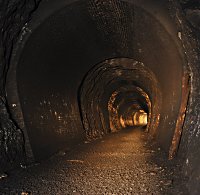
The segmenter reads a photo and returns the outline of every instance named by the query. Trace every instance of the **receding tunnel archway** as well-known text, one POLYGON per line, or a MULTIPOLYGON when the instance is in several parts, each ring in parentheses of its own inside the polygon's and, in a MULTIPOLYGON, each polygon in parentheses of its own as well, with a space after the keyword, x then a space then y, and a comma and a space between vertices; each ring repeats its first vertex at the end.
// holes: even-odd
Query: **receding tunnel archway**
POLYGON ((109 114, 110 127, 112 131, 116 131, 129 126, 133 127, 134 126, 146 126, 146 131, 148 132, 151 122, 151 102, 149 96, 140 88, 133 85, 131 86, 126 86, 119 89, 113 93, 112 94, 109 100, 108 106, 109 114), (139 112, 140 114, 141 112, 141 120, 142 118, 142 112, 146 122, 143 121, 139 122, 137 115, 140 116, 139 112))
MULTIPOLYGON (((82 120, 85 128, 95 127, 95 131, 87 131, 87 137, 97 137, 110 132, 109 114, 107 109, 109 100, 113 92, 122 87, 133 85, 142 89, 149 97, 151 101, 151 125, 150 129, 165 149, 169 149, 174 131, 181 103, 181 93, 184 62, 180 53, 181 49, 177 41, 177 37, 168 21, 163 22, 158 20, 151 10, 151 6, 147 6, 134 1, 102 1, 92 1, 59 1, 56 6, 47 3, 40 7, 22 33, 21 38, 13 55, 6 85, 9 105, 14 119, 23 130, 27 140, 29 140, 35 159, 42 159, 50 155, 65 145, 76 139, 84 139, 85 132, 82 126, 82 120), (80 94, 81 101, 77 101, 77 93, 85 76, 86 80, 80 94), (86 115, 83 110, 82 119, 80 113, 80 103, 87 112, 87 120, 85 120, 86 115), (89 70, 96 71, 89 80, 86 75, 89 70), (104 80, 100 81, 101 75, 105 76, 104 80), (97 80, 100 85, 95 85, 97 80), (95 95, 100 97, 95 100, 95 95), (98 104, 101 107, 93 107, 98 104), (159 128, 156 132, 158 124, 159 120, 159 128), (104 63, 105 69, 101 67, 104 63), (102 81, 106 85, 101 85, 102 81), (137 64, 138 68, 134 69, 137 64)), ((164 14, 160 19, 165 18, 164 14)))
POLYGON ((79 89, 79 106, 84 128, 86 131, 87 138, 101 137, 105 133, 119 131, 123 126, 120 121, 123 117, 128 119, 130 117, 125 112, 138 112, 141 110, 148 112, 152 122, 149 122, 148 129, 151 129, 151 133, 154 134, 159 123, 159 119, 161 104, 162 101, 160 87, 154 74, 143 64, 132 59, 125 58, 113 59, 107 60, 93 67, 86 75, 79 89), (152 100, 154 107, 151 108, 152 100), (148 94, 151 94, 150 99, 148 94))

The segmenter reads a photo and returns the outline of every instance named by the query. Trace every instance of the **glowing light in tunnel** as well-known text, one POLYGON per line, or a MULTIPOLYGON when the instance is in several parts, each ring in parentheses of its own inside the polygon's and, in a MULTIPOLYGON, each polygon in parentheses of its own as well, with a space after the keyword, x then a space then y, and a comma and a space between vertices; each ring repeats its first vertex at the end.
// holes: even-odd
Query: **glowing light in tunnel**
POLYGON ((131 117, 130 115, 129 117, 124 119, 123 116, 120 116, 120 123, 123 128, 125 128, 129 126, 142 126, 140 127, 145 126, 148 124, 148 115, 145 111, 141 110, 138 111, 133 113, 131 117))
POLYGON ((142 110, 140 110, 140 111, 135 113, 133 117, 133 121, 135 122, 133 122, 135 126, 146 126, 148 123, 148 117, 147 113, 142 110))

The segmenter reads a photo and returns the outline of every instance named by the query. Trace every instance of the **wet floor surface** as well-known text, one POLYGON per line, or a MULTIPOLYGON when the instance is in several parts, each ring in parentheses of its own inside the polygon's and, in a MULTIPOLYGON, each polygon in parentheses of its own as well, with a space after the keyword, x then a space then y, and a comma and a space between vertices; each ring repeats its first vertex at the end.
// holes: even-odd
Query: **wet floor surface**
POLYGON ((23 168, 8 173, 8 177, 0 179, 0 194, 47 194, 75 194, 73 195, 86 194, 92 195, 99 194, 167 194, 188 194, 185 185, 185 179, 181 174, 181 167, 175 162, 171 162, 167 161, 167 155, 146 138, 147 134, 139 130, 129 130, 112 134, 96 141, 83 143, 70 150, 70 149, 61 152, 50 159, 39 164, 27 168, 23 168))

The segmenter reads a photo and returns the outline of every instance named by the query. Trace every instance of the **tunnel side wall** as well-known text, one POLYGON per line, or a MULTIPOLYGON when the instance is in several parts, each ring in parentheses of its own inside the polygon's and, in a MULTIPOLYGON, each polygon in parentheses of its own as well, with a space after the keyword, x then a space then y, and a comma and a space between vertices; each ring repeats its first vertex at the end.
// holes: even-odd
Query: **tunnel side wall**
POLYGON ((179 149, 179 153, 178 155, 184 159, 184 171, 189 179, 188 186, 190 194, 199 194, 200 190, 200 128, 200 101, 199 97, 200 91, 200 68, 199 70, 200 62, 200 31, 199 26, 200 16, 200 2, 193 0, 182 0, 181 2, 182 8, 177 2, 173 2, 172 15, 176 20, 177 26, 182 34, 182 43, 187 57, 189 70, 190 70, 190 92, 183 131, 181 143, 179 149))
POLYGON ((20 163, 24 163, 25 158, 24 143, 24 136, 22 132, 15 123, 12 118, 8 109, 7 105, 5 89, 5 85, 6 75, 13 47, 18 39, 22 28, 25 24, 30 18, 31 13, 37 8, 40 0, 32 0, 28 1, 24 0, 1 0, 0 3, 0 64, 0 123, 0 172, 14 167, 20 164, 20 163))

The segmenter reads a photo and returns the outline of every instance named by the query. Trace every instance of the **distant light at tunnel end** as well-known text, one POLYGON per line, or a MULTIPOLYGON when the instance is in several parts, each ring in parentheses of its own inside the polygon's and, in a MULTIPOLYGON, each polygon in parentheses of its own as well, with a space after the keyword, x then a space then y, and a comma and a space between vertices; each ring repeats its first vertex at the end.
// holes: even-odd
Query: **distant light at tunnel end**
POLYGON ((133 122, 134 126, 146 126, 148 123, 148 117, 147 113, 142 110, 140 110, 140 111, 135 113, 133 117, 133 122))
POLYGON ((132 116, 129 117, 125 119, 124 120, 123 116, 120 116, 120 123, 123 129, 124 128, 125 128, 129 126, 129 127, 132 126, 132 127, 136 126, 140 127, 138 126, 142 127, 146 126, 148 123, 148 115, 144 110, 140 110, 138 111, 133 113, 132 116))

